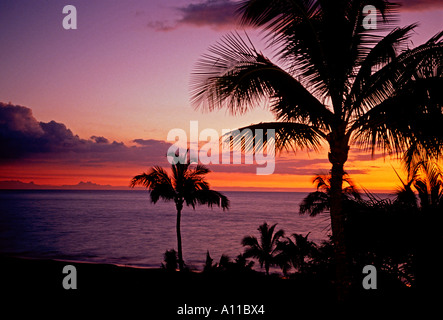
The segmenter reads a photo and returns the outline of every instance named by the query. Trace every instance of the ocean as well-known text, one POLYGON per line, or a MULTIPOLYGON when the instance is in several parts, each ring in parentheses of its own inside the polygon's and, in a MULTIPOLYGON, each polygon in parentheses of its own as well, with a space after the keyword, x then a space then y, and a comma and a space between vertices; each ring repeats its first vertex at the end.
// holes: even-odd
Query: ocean
MULTIPOLYGON (((1 190, 0 195, 0 254, 37 258, 46 258, 98 263, 107 263, 140 267, 160 267, 165 250, 176 248, 176 210, 173 202, 166 203, 161 201, 154 205, 150 201, 148 192, 141 190, 107 191, 63 190, 1 190)), ((257 229, 261 223, 277 224, 276 230, 283 229, 288 237, 294 233, 309 234, 309 239, 318 243, 327 239, 330 231, 329 213, 324 213, 314 218, 298 214, 300 202, 308 193, 288 192, 223 192, 231 201, 231 210, 225 211, 217 207, 211 208, 204 206, 183 208, 181 225, 184 261, 190 266, 201 270, 205 261, 207 250, 216 263, 224 253, 232 258, 243 252, 241 241, 244 236, 251 235, 259 237, 257 229)))

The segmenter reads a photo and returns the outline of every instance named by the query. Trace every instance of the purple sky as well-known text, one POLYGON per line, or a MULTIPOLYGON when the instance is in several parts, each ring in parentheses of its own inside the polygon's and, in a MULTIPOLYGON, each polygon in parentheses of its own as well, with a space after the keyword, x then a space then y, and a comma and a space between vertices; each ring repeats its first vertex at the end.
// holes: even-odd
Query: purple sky
MULTIPOLYGON (((208 114, 193 110, 189 101, 189 79, 196 62, 207 49, 229 31, 237 29, 232 12, 236 2, 229 0, 204 0, 200 1, 178 0, 71 0, 66 2, 58 0, 1 0, 0 5, 0 39, 2 46, 0 53, 0 102, 23 106, 29 109, 16 109, 3 112, 4 117, 8 113, 11 125, 28 124, 31 131, 16 152, 21 152, 34 134, 39 134, 38 139, 51 142, 55 135, 52 130, 59 130, 57 134, 71 142, 79 153, 85 153, 92 162, 102 152, 124 152, 131 159, 138 157, 137 152, 149 152, 161 145, 170 129, 181 128, 188 130, 190 120, 198 120, 200 128, 229 129, 273 119, 269 112, 259 108, 243 116, 231 116, 223 111, 208 114), (69 3, 77 8, 78 30, 63 30, 62 25, 62 9, 69 3)), ((412 38, 414 45, 418 45, 442 29, 443 1, 403 1, 405 5, 401 11, 399 26, 415 22, 420 24, 412 38)), ((257 48, 266 52, 256 31, 247 30, 257 48)), ((300 160, 308 159, 305 154, 300 160)))

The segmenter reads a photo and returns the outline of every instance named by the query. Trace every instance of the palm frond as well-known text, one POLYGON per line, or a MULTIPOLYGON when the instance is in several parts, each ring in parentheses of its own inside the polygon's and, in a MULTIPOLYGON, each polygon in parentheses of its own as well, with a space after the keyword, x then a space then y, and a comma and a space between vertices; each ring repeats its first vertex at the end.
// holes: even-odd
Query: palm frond
POLYGON ((352 117, 353 112, 357 112, 358 115, 362 114, 365 110, 362 109, 361 103, 357 103, 356 101, 363 88, 370 82, 369 80, 372 74, 379 69, 395 59, 397 57, 400 50, 405 49, 405 43, 409 37, 409 33, 418 25, 412 24, 402 28, 396 28, 370 48, 358 62, 359 66, 358 71, 353 82, 353 84, 345 103, 349 106, 346 108, 348 119, 352 117))
POLYGON ((425 153, 431 157, 436 157, 443 152, 443 133, 437 128, 443 119, 443 113, 441 107, 443 103, 443 95, 441 89, 443 85, 443 42, 439 39, 443 34, 438 34, 425 44, 414 49, 406 51, 371 76, 366 89, 364 89, 360 98, 368 108, 367 112, 354 121, 348 132, 349 135, 354 134, 353 139, 354 143, 372 151, 379 148, 388 153, 400 155, 406 152, 404 159, 411 162, 418 154, 425 153))
POLYGON ((284 237, 285 233, 283 229, 281 229, 274 233, 274 234, 272 238, 271 244, 272 243, 275 247, 276 248, 272 251, 275 251, 277 249, 277 245, 280 238, 284 237))
POLYGON ((313 180, 313 184, 315 184, 317 190, 322 190, 322 191, 327 193, 330 192, 330 177, 329 177, 326 175, 316 175, 313 180))
POLYGON ((248 126, 226 133, 222 138, 222 142, 227 144, 234 149, 250 152, 262 152, 264 148, 275 148, 276 151, 289 150, 311 150, 318 151, 321 147, 321 143, 326 137, 322 131, 315 127, 304 124, 289 122, 268 122, 266 123, 261 123, 248 126))
POLYGON ((195 204, 204 205, 208 205, 208 207, 213 207, 214 205, 220 207, 224 210, 229 209, 230 203, 227 197, 219 192, 213 190, 207 189, 199 189, 185 196, 185 201, 194 208, 195 204))
MULTIPOLYGON (((303 214, 307 213, 311 216, 314 217, 321 213, 326 211, 330 209, 331 176, 332 175, 316 175, 312 182, 315 184, 317 190, 308 194, 301 202, 299 208, 299 214, 303 214)), ((349 203, 361 200, 361 196, 359 190, 355 186, 350 178, 346 172, 343 178, 343 183, 347 186, 343 186, 342 195, 344 203, 349 203)))
POLYGON ((309 1, 301 0, 287 1, 283 0, 277 1, 255 0, 257 1, 245 1, 239 10, 243 13, 242 23, 260 27, 266 31, 269 42, 269 46, 275 48, 282 60, 288 62, 293 70, 302 78, 303 84, 319 97, 325 97, 329 95, 334 103, 334 112, 337 114, 341 113, 340 104, 344 88, 349 85, 347 78, 354 68, 355 63, 365 50, 362 46, 376 43, 377 37, 369 34, 362 26, 363 14, 363 7, 368 4, 375 6, 380 13, 377 27, 377 31, 381 31, 384 26, 389 26, 395 16, 394 5, 384 0, 367 1, 363 0, 345 1, 309 1))
POLYGON ((300 204, 299 209, 299 213, 302 214, 308 213, 312 217, 314 217, 321 213, 326 211, 330 209, 330 200, 328 194, 324 192, 319 191, 315 191, 308 194, 303 200, 300 204))
POLYGON ((241 243, 243 247, 244 246, 253 247, 259 248, 261 246, 259 246, 257 238, 253 236, 247 236, 243 238, 241 243))
POLYGON ((188 176, 191 177, 202 177, 211 172, 211 170, 207 167, 206 166, 199 163, 200 164, 197 164, 195 168, 191 169, 188 173, 188 176))
POLYGON ((152 202, 155 203, 160 199, 167 201, 175 199, 176 193, 173 184, 167 172, 161 167, 155 166, 147 173, 143 173, 134 177, 131 181, 130 186, 133 187, 140 185, 150 190, 150 197, 152 202))
POLYGON ((227 35, 216 45, 209 49, 210 54, 204 55, 196 67, 191 85, 192 102, 197 108, 201 107, 205 110, 211 111, 226 106, 232 114, 242 114, 250 109, 259 105, 261 101, 268 99, 272 100, 271 111, 275 113, 278 119, 309 121, 315 123, 320 123, 323 127, 327 127, 331 120, 331 112, 321 103, 299 82, 289 73, 270 61, 236 33, 227 35))
POLYGON ((439 41, 441 35, 436 35, 433 40, 411 50, 407 50, 393 59, 379 70, 373 73, 367 80, 361 89, 358 97, 354 99, 355 108, 362 108, 365 110, 369 110, 377 106, 386 100, 398 96, 401 91, 405 92, 407 87, 411 88, 416 80, 422 78, 440 78, 442 74, 443 48, 443 42, 439 41))

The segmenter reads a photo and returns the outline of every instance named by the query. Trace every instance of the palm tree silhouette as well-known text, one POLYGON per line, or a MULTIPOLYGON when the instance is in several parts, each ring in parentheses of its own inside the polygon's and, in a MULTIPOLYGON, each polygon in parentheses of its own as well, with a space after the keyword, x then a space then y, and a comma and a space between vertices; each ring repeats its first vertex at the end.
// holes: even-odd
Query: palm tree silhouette
POLYGON ((415 263, 415 285, 425 291, 432 291, 432 286, 435 282, 435 274, 438 274, 438 270, 439 262, 436 253, 441 251, 443 243, 443 238, 441 230, 441 226, 443 221, 443 172, 437 162, 431 161, 421 158, 416 158, 412 165, 405 167, 409 171, 406 183, 399 177, 403 185, 398 191, 396 201, 419 213, 414 222, 414 229, 419 234, 427 234, 427 237, 420 236, 416 238, 414 243, 415 249, 414 257, 415 263), (417 196, 413 189, 413 188, 417 191, 417 196))
POLYGON ((232 114, 242 114, 266 101, 276 118, 275 122, 254 124, 240 129, 275 129, 275 146, 276 150, 291 149, 318 149, 325 143, 329 148, 328 158, 331 164, 330 211, 332 234, 336 255, 338 300, 345 300, 348 296, 351 279, 349 271, 344 235, 345 218, 342 211, 343 201, 342 195, 344 168, 351 144, 374 153, 377 148, 388 154, 402 154, 407 151, 409 161, 419 152, 435 157, 443 151, 443 133, 438 129, 443 120, 442 110, 443 52, 442 31, 423 44, 413 49, 407 49, 407 41, 416 24, 395 28, 385 35, 377 33, 391 27, 395 13, 395 5, 383 0, 339 0, 335 1, 317 0, 308 1, 302 0, 250 0, 241 2, 239 10, 243 24, 262 28, 269 46, 275 54, 275 63, 256 49, 248 37, 242 37, 236 33, 231 33, 209 49, 196 66, 191 87, 194 107, 209 111, 227 107, 232 114), (375 6, 378 12, 377 30, 366 30, 363 25, 363 7, 368 4, 375 6))
POLYGON ((149 172, 138 175, 131 179, 130 188, 139 185, 146 187, 150 192, 150 199, 154 204, 161 199, 165 201, 174 201, 177 212, 176 226, 179 270, 184 270, 184 263, 182 251, 181 228, 180 230, 181 214, 184 204, 191 206, 194 210, 196 205, 207 205, 211 207, 216 204, 224 210, 229 208, 229 201, 227 197, 220 193, 211 189, 209 185, 205 180, 205 175, 211 171, 205 166, 198 163, 193 169, 190 166, 189 152, 183 158, 179 158, 172 166, 172 176, 169 176, 167 172, 162 168, 157 166, 152 167, 149 172))
POLYGON ((259 262, 261 267, 265 266, 265 270, 267 275, 269 275, 269 268, 272 266, 280 266, 282 262, 279 253, 280 251, 278 247, 279 239, 284 236, 284 230, 279 230, 274 233, 274 230, 277 224, 269 226, 266 222, 259 226, 258 230, 260 233, 260 243, 255 236, 248 236, 244 237, 242 241, 242 245, 246 247, 243 255, 246 259, 251 257, 256 258, 259 262))
MULTIPOLYGON (((280 247, 283 254, 286 258, 291 265, 300 272, 305 272, 307 264, 306 258, 312 258, 316 252, 317 248, 316 244, 313 242, 308 240, 309 233, 304 236, 301 234, 294 233, 292 236, 294 241, 289 237, 285 239, 285 241, 280 242, 280 247)), ((286 272, 286 270, 283 271, 286 272)))
MULTIPOLYGON (((302 201, 300 204, 300 209, 299 213, 302 214, 308 213, 312 217, 314 217, 321 213, 325 211, 330 210, 331 204, 331 175, 316 175, 313 182, 316 186, 317 191, 309 193, 302 201)), ((345 174, 343 178, 343 183, 347 183, 347 186, 343 188, 342 192, 343 202, 343 207, 351 204, 357 201, 361 200, 361 196, 359 192, 355 186, 350 178, 345 174)))
POLYGON ((405 183, 396 172, 403 186, 397 191, 397 196, 396 200, 401 202, 410 204, 414 207, 420 207, 421 212, 438 211, 443 209, 443 172, 437 162, 430 161, 426 159, 421 160, 413 163, 409 168, 407 180, 405 183), (413 190, 413 186, 418 193, 419 205, 416 196, 413 190))

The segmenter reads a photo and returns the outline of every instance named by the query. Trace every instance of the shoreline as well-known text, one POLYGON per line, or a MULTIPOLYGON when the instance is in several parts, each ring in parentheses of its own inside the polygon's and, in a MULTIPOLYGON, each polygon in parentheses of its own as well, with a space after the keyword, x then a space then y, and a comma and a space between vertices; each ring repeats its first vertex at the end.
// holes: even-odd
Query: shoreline
POLYGON ((124 264, 109 262, 104 261, 102 262, 83 260, 77 260, 61 258, 49 257, 35 256, 31 256, 11 254, 6 254, 0 253, 0 260, 3 258, 7 258, 27 260, 46 261, 52 261, 59 262, 67 264, 79 264, 102 265, 106 265, 119 267, 124 268, 144 269, 148 270, 152 270, 161 269, 161 267, 141 266, 138 265, 124 264))
MULTIPOLYGON (((281 319, 290 315, 307 313, 313 316, 324 312, 328 314, 370 307, 372 311, 379 310, 401 311, 401 307, 419 305, 414 290, 358 292, 354 296, 352 302, 346 305, 335 304, 335 290, 332 284, 317 277, 300 276, 295 279, 288 279, 256 273, 231 273, 169 272, 159 268, 137 268, 107 264, 31 258, 22 258, 0 255, 1 281, 0 291, 11 301, 20 301, 27 305, 47 306, 49 302, 56 305, 65 306, 74 305, 78 309, 103 310, 103 304, 124 310, 140 311, 149 309, 152 314, 162 315, 163 319, 201 319, 197 317, 177 315, 177 308, 184 305, 193 306, 204 305, 218 307, 225 305, 263 305, 267 313, 247 317, 247 319, 281 319), (62 269, 68 264, 76 267, 77 279, 77 290, 64 290, 62 283, 65 276, 62 269)), ((209 319, 233 319, 236 317, 211 317, 209 319)))

